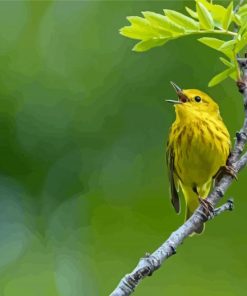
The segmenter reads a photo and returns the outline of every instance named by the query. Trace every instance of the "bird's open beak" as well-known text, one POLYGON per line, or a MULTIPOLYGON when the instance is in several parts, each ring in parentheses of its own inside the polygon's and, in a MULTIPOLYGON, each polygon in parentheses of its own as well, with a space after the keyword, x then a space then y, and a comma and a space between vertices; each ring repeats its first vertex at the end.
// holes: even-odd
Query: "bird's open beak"
POLYGON ((188 101, 188 99, 183 92, 183 90, 177 85, 173 82, 172 81, 170 82, 178 96, 178 100, 167 100, 165 101, 171 103, 176 104, 181 104, 187 101, 188 101))
POLYGON ((182 102, 174 100, 166 100, 166 102, 176 104, 182 104, 182 102))

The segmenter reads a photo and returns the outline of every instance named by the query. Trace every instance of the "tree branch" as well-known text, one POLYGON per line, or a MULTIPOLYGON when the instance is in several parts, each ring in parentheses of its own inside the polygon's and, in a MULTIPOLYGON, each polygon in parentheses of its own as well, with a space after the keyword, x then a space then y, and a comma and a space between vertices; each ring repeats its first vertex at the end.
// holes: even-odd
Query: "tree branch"
MULTIPOLYGON (((141 259, 135 269, 131 273, 124 276, 115 290, 109 296, 127 296, 133 293, 135 288, 144 277, 152 275, 153 272, 158 269, 165 260, 176 253, 177 247, 190 235, 205 222, 210 219, 205 214, 201 205, 187 221, 174 232, 170 236, 157 250, 141 259)), ((243 101, 245 116, 243 126, 240 131, 236 133, 236 140, 227 163, 236 173, 236 176, 247 164, 247 152, 241 157, 243 151, 247 142, 247 54, 244 58, 239 58, 238 61, 242 74, 241 80, 237 82, 239 92, 243 94, 243 101)), ((209 202, 215 207, 218 202, 222 199, 226 191, 233 181, 234 177, 226 172, 225 171, 211 193, 206 199, 209 202)), ((228 202, 219 208, 214 210, 214 217, 227 210, 233 210, 233 203, 231 199, 228 202)))
POLYGON ((238 165, 240 169, 240 170, 246 165, 247 161, 247 151, 240 159, 238 163, 238 165))
POLYGON ((224 204, 218 208, 217 207, 214 211, 214 215, 213 217, 217 216, 226 211, 230 211, 234 210, 234 203, 232 198, 228 200, 227 203, 224 204))

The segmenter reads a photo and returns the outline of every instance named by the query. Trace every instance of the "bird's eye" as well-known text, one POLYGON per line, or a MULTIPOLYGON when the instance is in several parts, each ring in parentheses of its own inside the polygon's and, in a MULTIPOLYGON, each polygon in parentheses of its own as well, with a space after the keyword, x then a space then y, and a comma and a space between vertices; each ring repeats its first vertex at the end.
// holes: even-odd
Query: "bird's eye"
POLYGON ((196 96, 195 99, 196 102, 200 102, 201 101, 201 97, 200 96, 196 96))

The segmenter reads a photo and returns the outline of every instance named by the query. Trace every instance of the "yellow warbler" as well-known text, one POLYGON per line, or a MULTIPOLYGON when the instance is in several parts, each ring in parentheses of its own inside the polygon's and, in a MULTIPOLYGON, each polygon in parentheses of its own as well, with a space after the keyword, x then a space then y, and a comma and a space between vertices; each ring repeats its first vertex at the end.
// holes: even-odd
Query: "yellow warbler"
MULTIPOLYGON (((217 173, 221 167, 225 167, 227 159, 229 155, 231 146, 229 133, 222 120, 217 103, 204 92, 194 89, 181 90, 175 83, 171 82, 176 91, 178 96, 178 100, 167 100, 175 105, 176 119, 171 128, 167 145, 167 162, 169 174, 171 201, 177 213, 180 211, 180 205, 178 193, 180 186, 186 202, 186 220, 191 216, 202 200, 208 196, 213 178, 217 173)), ((203 226, 195 232, 200 233, 203 231, 203 226)))

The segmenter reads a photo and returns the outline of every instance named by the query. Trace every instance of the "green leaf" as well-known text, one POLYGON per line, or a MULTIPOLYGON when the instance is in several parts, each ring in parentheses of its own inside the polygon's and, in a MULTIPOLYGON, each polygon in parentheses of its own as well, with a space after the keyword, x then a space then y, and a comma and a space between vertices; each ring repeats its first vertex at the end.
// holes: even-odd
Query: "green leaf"
POLYGON ((234 13, 236 14, 233 14, 233 21, 239 26, 241 26, 242 22, 241 23, 241 18, 238 14, 234 13))
POLYGON ((223 53, 232 60, 235 59, 236 50, 235 49, 236 45, 238 41, 239 40, 235 39, 233 40, 232 40, 224 42, 220 48, 218 48, 218 52, 219 51, 223 53))
POLYGON ((233 6, 233 2, 231 2, 228 7, 227 6, 226 12, 223 19, 222 26, 223 29, 227 30, 232 20, 233 6))
POLYGON ((153 39, 155 38, 143 41, 142 41, 138 43, 134 46, 133 51, 139 52, 143 52, 155 47, 161 46, 166 43, 169 39, 153 39))
POLYGON ((196 19, 198 19, 198 14, 194 11, 188 7, 185 7, 186 10, 190 16, 196 19))
POLYGON ((246 45, 247 47, 247 32, 245 32, 242 36, 240 40, 240 42, 239 40, 236 46, 236 53, 240 52, 246 45))
POLYGON ((139 17, 127 17, 127 18, 131 24, 131 26, 126 26, 121 29, 120 30, 120 34, 126 37, 128 37, 134 39, 143 40, 147 40, 153 38, 170 38, 174 35, 169 31, 168 31, 161 27, 156 26, 152 26, 152 24, 146 19, 139 17))
POLYGON ((185 27, 185 29, 197 31, 199 30, 199 23, 192 19, 193 18, 188 17, 181 13, 171 10, 164 10, 165 14, 170 20, 179 25, 183 27, 185 27))
POLYGON ((234 72, 234 68, 229 68, 231 69, 228 69, 218 74, 211 79, 208 85, 210 87, 214 86, 218 84, 224 80, 228 77, 229 77, 230 74, 234 72))
POLYGON ((228 41, 224 42, 224 44, 222 44, 222 45, 219 49, 219 51, 225 50, 230 49, 228 50, 233 50, 234 48, 234 47, 238 41, 237 39, 235 39, 228 41))
POLYGON ((142 40, 149 39, 153 37, 158 37, 159 35, 158 33, 153 30, 148 21, 140 17, 127 17, 128 20, 131 24, 131 26, 126 26, 120 29, 120 34, 126 37, 130 37, 129 38, 142 40))
POLYGON ((226 12, 226 8, 220 5, 212 5, 210 9, 209 10, 211 13, 214 20, 215 26, 219 28, 223 28, 224 16, 225 18, 226 12))
POLYGON ((214 22, 212 16, 206 7, 198 0, 196 5, 197 9, 198 19, 199 17, 200 27, 203 29, 210 30, 214 29, 214 22))
POLYGON ((225 65, 230 68, 235 67, 235 65, 229 61, 222 57, 219 58, 221 62, 225 65))
POLYGON ((214 49, 219 50, 219 49, 225 42, 225 41, 215 38, 208 37, 205 37, 198 39, 198 41, 214 49))
POLYGON ((235 81, 237 81, 238 75, 237 68, 236 70, 236 65, 232 62, 222 57, 220 57, 220 61, 229 68, 230 68, 234 71, 233 72, 229 74, 229 77, 233 79, 235 81))
POLYGON ((226 13, 226 8, 221 5, 211 3, 206 0, 195 0, 198 2, 202 3, 211 14, 214 22, 214 25, 219 28, 222 28, 222 25, 223 19, 226 13))
POLYGON ((238 33, 240 36, 242 35, 247 28, 247 22, 246 22, 242 25, 240 25, 240 29, 238 33))
POLYGON ((243 16, 247 15, 247 4, 243 5, 239 8, 238 14, 241 16, 243 16))
MULTIPOLYGON (((233 60, 234 54, 231 48, 227 47, 224 48, 223 45, 228 42, 226 42, 222 40, 215 38, 208 37, 204 37, 197 40, 204 44, 223 53, 228 57, 233 60)), ((234 42, 236 42, 235 40, 234 42)), ((232 43, 232 40, 231 41, 232 43)))
POLYGON ((145 19, 141 17, 137 16, 128 16, 127 19, 132 25, 134 25, 138 26, 142 28, 145 27, 143 28, 147 27, 150 28, 150 23, 145 19))
POLYGON ((172 21, 167 17, 153 12, 147 11, 143 12, 142 13, 145 18, 152 26, 156 28, 156 27, 161 28, 168 31, 172 33, 172 35, 178 35, 185 32, 185 29, 181 26, 178 25, 172 21))
POLYGON ((241 6, 237 14, 235 14, 237 18, 238 16, 240 24, 241 25, 245 25, 245 24, 247 21, 247 4, 246 4, 242 6, 241 6))
POLYGON ((229 77, 235 81, 237 81, 238 77, 238 73, 236 68, 235 67, 233 72, 229 74, 229 77))
POLYGON ((120 34, 126 37, 133 39, 142 40, 146 40, 154 37, 155 34, 151 31, 147 31, 143 30, 140 28, 132 26, 126 26, 120 29, 120 34))
POLYGON ((212 8, 213 4, 211 3, 207 0, 196 0, 194 1, 199 2, 206 8, 210 11, 212 8))

